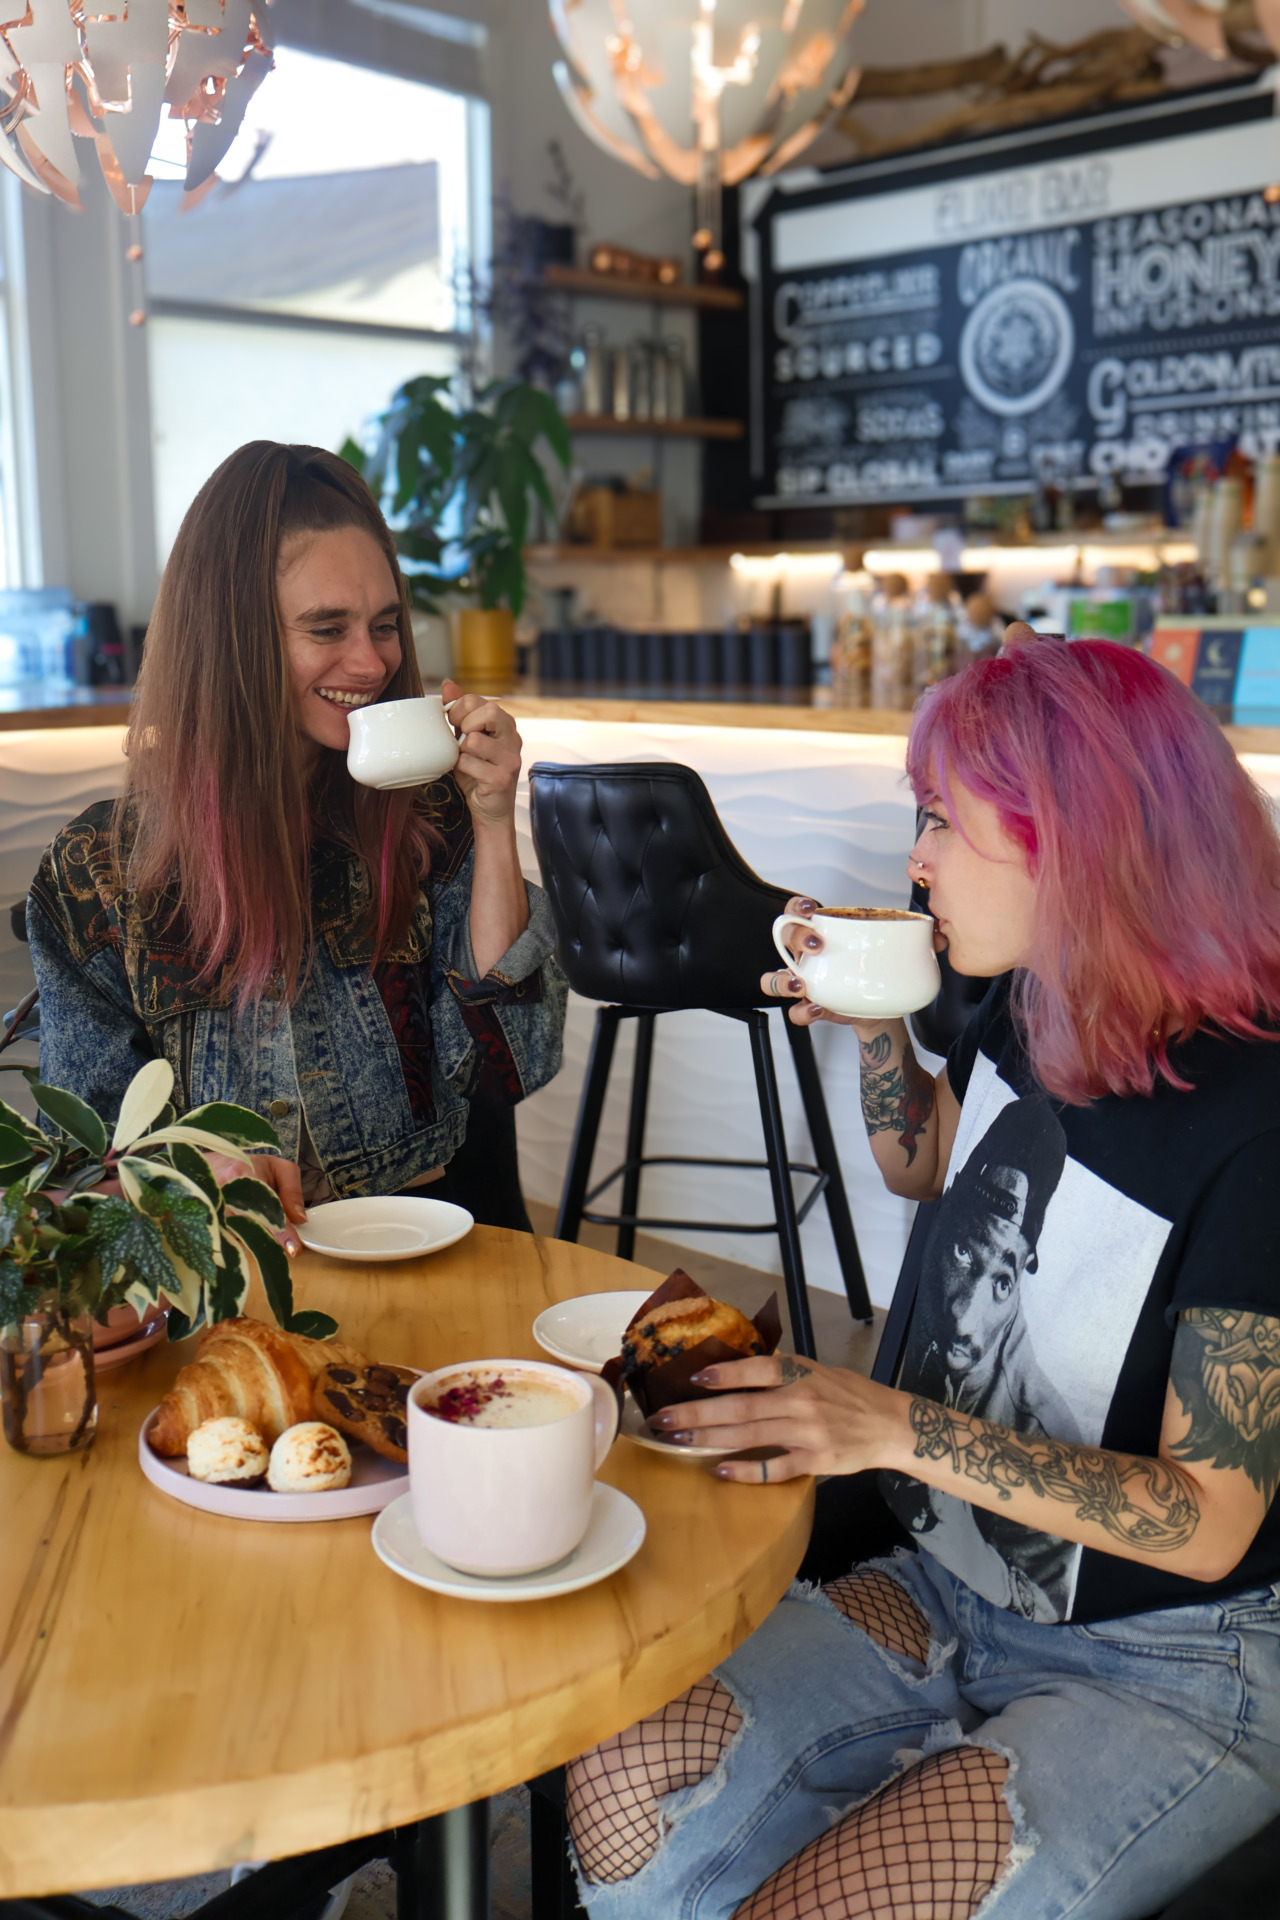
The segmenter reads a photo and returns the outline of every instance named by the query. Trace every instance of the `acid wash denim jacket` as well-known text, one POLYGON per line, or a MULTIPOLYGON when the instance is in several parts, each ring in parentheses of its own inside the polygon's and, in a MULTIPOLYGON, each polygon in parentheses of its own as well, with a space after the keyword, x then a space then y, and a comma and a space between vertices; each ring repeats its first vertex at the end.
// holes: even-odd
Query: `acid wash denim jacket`
POLYGON ((266 997, 254 1011, 237 1015, 217 980, 199 982, 200 960, 185 946, 180 915, 170 923, 171 899, 144 915, 132 893, 116 889, 109 800, 93 805, 61 831, 43 858, 28 901, 27 928, 40 999, 40 1073, 44 1083, 69 1089, 113 1122, 126 1087, 143 1062, 163 1055, 175 1070, 174 1102, 180 1112, 216 1100, 242 1104, 271 1120, 286 1158, 298 1160, 301 1112, 336 1198, 395 1192, 422 1173, 447 1163, 465 1137, 468 1095, 482 1082, 489 1094, 514 1103, 550 1080, 559 1069, 567 987, 553 956, 553 928, 544 892, 528 885, 530 924, 494 968, 477 980, 468 929, 474 841, 469 812, 452 776, 424 788, 421 807, 439 836, 404 942, 376 965, 365 924, 370 892, 363 865, 347 848, 323 838, 312 847, 313 955, 307 978, 292 1003, 266 997))

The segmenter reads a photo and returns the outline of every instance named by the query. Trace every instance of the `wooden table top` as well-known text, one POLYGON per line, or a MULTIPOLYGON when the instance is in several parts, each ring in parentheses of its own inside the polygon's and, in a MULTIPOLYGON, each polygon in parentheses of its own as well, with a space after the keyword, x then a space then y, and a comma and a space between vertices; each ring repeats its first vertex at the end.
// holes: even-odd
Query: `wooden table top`
MULTIPOLYGON (((143 1480, 136 1458, 137 1429, 190 1351, 186 1342, 101 1376, 99 1437, 84 1455, 34 1461, 0 1448, 0 1897, 134 1883, 221 1869, 240 1859, 280 1857, 381 1830, 484 1797, 558 1764, 678 1694, 751 1633, 785 1590, 808 1543, 813 1483, 740 1488, 619 1439, 600 1475, 638 1501, 649 1523, 644 1547, 626 1568, 594 1588, 547 1601, 496 1607, 435 1596, 396 1577, 372 1553, 369 1519, 277 1526, 209 1517, 172 1500, 143 1480)), ((377 1358, 430 1368, 464 1358, 542 1357, 529 1328, 543 1306, 581 1293, 633 1289, 651 1277, 644 1270, 581 1246, 478 1227, 460 1244, 427 1260, 366 1267, 303 1254, 293 1266, 298 1303, 334 1313, 343 1335, 377 1358)))

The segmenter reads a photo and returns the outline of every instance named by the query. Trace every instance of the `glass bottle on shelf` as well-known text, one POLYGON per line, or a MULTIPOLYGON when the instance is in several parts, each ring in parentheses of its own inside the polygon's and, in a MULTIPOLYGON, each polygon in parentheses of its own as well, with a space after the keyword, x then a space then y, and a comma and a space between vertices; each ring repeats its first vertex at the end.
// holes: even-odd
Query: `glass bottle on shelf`
POLYGON ((615 420, 624 422, 632 419, 631 391, 631 362, 628 348, 619 346, 611 350, 610 412, 615 420))
POLYGON ((950 675, 955 669, 957 628, 960 609, 949 575, 940 572, 930 575, 915 601, 914 616, 912 693, 917 695, 950 675))
POLYGON ((689 385, 685 360, 683 340, 678 336, 669 336, 664 344, 667 367, 666 375, 667 389, 667 418, 677 420, 685 418, 688 411, 688 395, 689 385))
POLYGON ((605 413, 605 353, 602 330, 597 326, 588 324, 583 331, 581 347, 575 348, 573 364, 579 378, 582 413, 589 416, 599 416, 605 413))
POLYGON ((669 364, 665 348, 660 341, 647 342, 650 372, 652 415, 653 421, 662 422, 670 418, 670 381, 669 364))
POLYGON ((652 394, 651 359, 649 342, 642 338, 633 341, 630 350, 630 416, 637 421, 648 421, 653 417, 652 394))

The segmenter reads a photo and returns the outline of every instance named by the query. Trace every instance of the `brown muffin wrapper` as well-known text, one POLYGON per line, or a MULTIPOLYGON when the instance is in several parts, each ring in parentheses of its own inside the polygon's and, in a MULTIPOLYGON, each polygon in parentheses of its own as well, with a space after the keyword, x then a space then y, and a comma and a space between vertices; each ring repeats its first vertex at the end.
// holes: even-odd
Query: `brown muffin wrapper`
MULTIPOLYGON (((624 1381, 621 1355, 605 1364, 601 1375, 617 1392, 621 1414, 624 1390, 628 1388, 646 1420, 666 1406, 713 1397, 713 1390, 693 1384, 693 1378, 703 1367, 747 1357, 715 1336, 662 1363, 624 1381)), ((710 1296, 686 1273, 678 1268, 650 1295, 628 1324, 628 1330, 661 1306, 673 1300, 710 1296)), ((768 1354, 774 1353, 781 1339, 781 1320, 776 1291, 751 1320, 768 1354)))

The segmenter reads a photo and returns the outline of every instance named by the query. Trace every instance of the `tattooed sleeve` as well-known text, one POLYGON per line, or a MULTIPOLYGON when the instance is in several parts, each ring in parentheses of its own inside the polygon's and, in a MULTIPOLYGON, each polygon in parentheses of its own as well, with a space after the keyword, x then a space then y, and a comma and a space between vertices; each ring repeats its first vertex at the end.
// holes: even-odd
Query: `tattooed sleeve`
POLYGON ((900 1066, 888 1066, 893 1044, 887 1032, 860 1043, 861 1091, 862 1110, 869 1137, 886 1131, 895 1133, 907 1156, 908 1167, 914 1160, 919 1140, 934 1109, 935 1089, 932 1077, 919 1066, 909 1041, 905 1046, 900 1066))
POLYGON ((1242 1469, 1270 1503, 1280 1479, 1280 1320, 1245 1310, 1194 1309, 1180 1313, 1173 1349, 1170 1382, 1190 1423, 1187 1433, 1168 1450, 1179 1461, 1210 1463, 1213 1467, 1242 1469))

